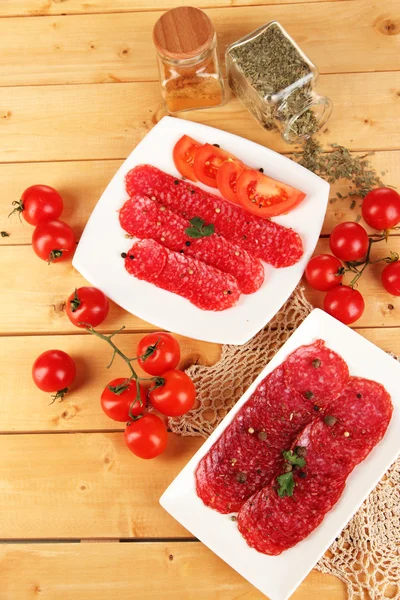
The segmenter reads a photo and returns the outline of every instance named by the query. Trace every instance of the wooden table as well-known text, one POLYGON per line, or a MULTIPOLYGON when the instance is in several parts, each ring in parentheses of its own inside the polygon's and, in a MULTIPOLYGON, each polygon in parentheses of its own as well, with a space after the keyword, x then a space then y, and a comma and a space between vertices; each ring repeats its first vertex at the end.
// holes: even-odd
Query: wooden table
MULTIPOLYGON (((0 453, 1 457, 0 600, 23 600, 37 597, 60 600, 121 599, 206 600, 259 599, 261 595, 163 511, 158 503, 159 496, 202 443, 202 439, 171 437, 168 450, 161 458, 148 462, 137 459, 125 448, 120 425, 109 420, 99 408, 99 393, 110 378, 122 372, 118 362, 106 373, 109 351, 102 342, 73 328, 65 314, 65 300, 74 288, 85 283, 69 262, 49 266, 34 255, 30 247, 31 227, 7 218, 11 201, 19 198, 23 188, 35 183, 54 185, 65 197, 65 218, 79 235, 104 187, 129 152, 159 118, 161 105, 151 30, 161 11, 182 4, 177 0, 1 0, 0 7, 0 167, 1 194, 0 229, 10 232, 10 237, 0 239, 1 296, 0 300, 1 366, 0 453), (79 367, 76 385, 64 402, 48 406, 48 397, 32 385, 30 367, 39 352, 56 347, 71 353, 79 367)), ((400 187, 400 83, 399 62, 400 20, 398 0, 296 0, 199 0, 193 3, 206 10, 217 28, 221 55, 226 45, 271 19, 279 20, 317 64, 321 73, 319 89, 334 101, 334 113, 322 138, 324 143, 340 142, 355 152, 377 150, 372 160, 379 170, 389 170, 384 181, 400 187)), ((379 286, 380 266, 371 267, 360 286, 367 299, 366 310, 355 329, 384 349, 400 353, 400 298, 389 297, 379 286)), ((281 152, 291 152, 278 136, 264 132, 236 99, 231 99, 223 108, 187 113, 185 117, 242 135, 281 152)), ((295 600, 341 600, 346 597, 343 583, 313 571, 294 595, 295 600)), ((141 334, 154 328, 113 305, 104 332, 127 325, 120 343, 131 352, 141 334)), ((196 360, 210 364, 219 359, 219 346, 181 338, 184 365, 196 360)), ((317 251, 328 249, 327 235, 337 222, 355 218, 347 200, 330 205, 317 251)), ((394 234, 389 241, 390 249, 400 251, 400 238, 394 234)), ((315 306, 321 306, 321 294, 308 292, 315 306)))

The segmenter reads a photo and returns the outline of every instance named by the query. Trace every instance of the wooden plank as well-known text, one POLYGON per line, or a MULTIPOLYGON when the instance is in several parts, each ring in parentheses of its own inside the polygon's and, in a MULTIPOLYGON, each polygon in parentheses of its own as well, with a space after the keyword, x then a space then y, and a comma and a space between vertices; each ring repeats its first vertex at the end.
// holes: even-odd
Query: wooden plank
MULTIPOLYGON (((108 600, 112 594, 120 600, 130 600, 137 597, 147 600, 158 598, 165 600, 187 599, 194 600, 230 600, 234 598, 242 600, 265 600, 265 596, 260 593, 206 547, 198 542, 170 542, 152 543, 42 544, 0 544, 0 557, 2 568, 0 583, 5 598, 23 598, 27 600, 34 600, 39 596, 45 600, 82 600, 108 600)), ((345 585, 335 577, 322 574, 313 570, 291 598, 295 600, 346 600, 345 585)))
MULTIPOLYGON (((86 159, 117 158, 125 157, 161 116, 159 87, 157 83, 126 83, 121 85, 107 84, 98 84, 74 86, 49 86, 0 88, 0 129, 2 140, 0 151, 0 162, 21 162, 86 159)), ((333 75, 321 75, 319 90, 332 98, 335 108, 326 133, 322 136, 325 144, 332 142, 342 143, 352 150, 400 149, 400 132, 397 126, 400 108, 398 93, 400 89, 400 72, 333 75)), ((293 148, 282 141, 279 135, 262 129, 237 99, 232 99, 222 107, 187 113, 181 113, 183 117, 227 130, 273 148, 274 150, 290 152, 293 148)))
MULTIPOLYGON (((126 427, 124 423, 112 421, 103 412, 100 405, 100 395, 106 385, 115 377, 128 377, 130 373, 124 362, 117 355, 111 369, 106 368, 112 356, 112 350, 105 342, 94 337, 85 335, 65 336, 19 336, 0 339, 0 345, 7 350, 0 356, 0 370, 8 376, 0 378, 0 432, 36 432, 40 431, 61 432, 110 430, 121 431, 126 427), (63 402, 56 402, 50 406, 51 395, 38 390, 31 379, 31 367, 36 357, 46 350, 56 348, 71 354, 76 364, 77 376, 63 402)), ((184 368, 194 363, 211 365, 219 360, 221 348, 216 344, 207 343, 176 336, 179 341, 181 349, 181 367, 184 368)), ((115 343, 129 356, 135 356, 137 344, 143 335, 121 334, 114 338, 115 343)), ((147 376, 137 367, 138 374, 147 376)))
MULTIPOLYGON (((181 0, 137 0, 133 2, 129 0, 80 0, 13 0, 9 2, 5 1, 0 3, 0 16, 34 16, 57 15, 84 14, 109 13, 123 13, 147 10, 165 10, 182 5, 181 0)), ((212 7, 234 7, 243 5, 250 6, 260 4, 260 0, 193 0, 189 4, 202 9, 212 7)), ((345 0, 265 0, 264 4, 269 5, 342 1, 345 0)))
POLYGON ((189 533, 161 508, 158 501, 163 492, 201 445, 203 440, 199 438, 181 438, 171 433, 167 450, 159 457, 150 461, 143 460, 134 456, 126 447, 122 433, 96 433, 88 434, 72 433, 68 435, 47 434, 0 435, 0 453, 8 459, 3 461, 1 481, 1 509, 10 516, 0 523, 0 539, 45 539, 142 538, 191 537, 189 533))
MULTIPOLYGON (((39 19, 12 18, 0 20, 0 85, 25 85, 145 81, 158 80, 158 72, 151 34, 154 24, 161 14, 157 12, 143 12, 138 19, 137 13, 57 17, 51 16, 39 19), (24 38, 23 46, 18 42, 24 38)), ((215 25, 219 41, 221 64, 223 64, 226 46, 273 18, 282 23, 317 65, 321 73, 333 73, 363 71, 389 71, 399 69, 397 57, 400 51, 400 37, 392 34, 389 26, 399 15, 397 0, 386 0, 384 9, 379 3, 372 4, 369 0, 349 0, 330 4, 319 3, 278 6, 249 6, 226 11, 219 8, 206 11, 215 25), (326 28, 327 13, 330 25, 326 28)))
MULTIPOLYGON (((89 283, 73 268, 70 261, 49 265, 37 257, 30 246, 9 246, 1 248, 2 256, 0 260, 0 279, 7 282, 0 304, 0 334, 15 334, 40 332, 44 326, 48 333, 79 333, 79 329, 71 324, 65 312, 65 302, 75 288, 89 283), (14 315, 11 322, 8 317, 14 315)), ((99 329, 109 331, 117 329, 125 324, 128 331, 142 331, 155 329, 155 327, 124 311, 114 303, 110 301, 110 311, 106 321, 99 329)))
MULTIPOLYGON (((15 164, 0 164, 0 180, 2 184, 2 194, 0 200, 0 230, 10 232, 10 237, 0 238, 0 245, 30 244, 33 229, 24 222, 24 227, 16 216, 9 218, 7 216, 11 209, 11 200, 19 198, 23 190, 34 183, 43 182, 57 188, 63 196, 65 206, 63 217, 73 228, 78 239, 90 215, 102 192, 121 164, 122 160, 111 160, 109 161, 84 161, 41 163, 15 164)), ((369 158, 377 172, 388 171, 383 178, 386 183, 393 185, 400 189, 400 151, 382 151, 369 158)), ((354 209, 350 209, 351 199, 343 199, 329 205, 323 228, 321 234, 329 234, 333 227, 340 222, 353 219, 360 211, 358 206, 354 209)), ((332 185, 330 196, 333 199, 338 191, 344 196, 348 193, 348 185, 345 181, 332 185)))
MULTIPOLYGON (((79 333, 79 330, 70 323, 64 311, 64 303, 74 288, 85 284, 85 280, 72 268, 70 262, 66 262, 50 265, 36 257, 29 246, 8 246, 0 248, 0 278, 4 283, 0 305, 0 334, 48 333, 52 334, 63 333, 79 333)), ((362 278, 359 289, 364 293, 367 303, 365 313, 356 325, 359 327, 369 326, 376 327, 400 325, 400 297, 392 297, 382 288, 379 278, 383 263, 370 266, 362 278), (388 305, 394 306, 389 310, 388 305)), ((109 318, 99 329, 109 331, 114 330, 125 324, 128 331, 143 331, 155 328, 112 304, 109 318)), ((377 257, 385 257, 390 249, 400 253, 400 236, 391 236, 388 246, 381 242, 372 254, 377 257)), ((325 295, 311 290, 308 295, 313 304, 320 307, 325 295)), ((328 239, 320 239, 315 253, 329 252, 328 239)))
MULTIPOLYGON (((28 337, 18 336, 5 339, 1 337, 0 342, 7 350, 0 359, 1 372, 8 375, 0 380, 0 433, 31 432, 58 432, 123 430, 125 424, 115 422, 107 418, 101 409, 99 399, 104 386, 114 377, 128 376, 127 368, 117 356, 110 370, 105 369, 111 357, 111 351, 105 342, 88 336, 32 336, 28 337), (77 370, 76 380, 62 403, 57 402, 49 406, 50 395, 42 392, 36 388, 31 379, 31 366, 35 358, 42 352, 51 348, 57 348, 67 352, 76 360, 77 370)), ((196 362, 209 365, 218 361, 220 356, 220 347, 215 344, 208 344, 177 336, 181 346, 183 367, 196 362)), ((400 344, 399 327, 377 328, 358 329, 359 333, 386 351, 400 354, 400 344)), ((117 344, 129 355, 134 354, 140 335, 123 334, 116 339, 117 344)))

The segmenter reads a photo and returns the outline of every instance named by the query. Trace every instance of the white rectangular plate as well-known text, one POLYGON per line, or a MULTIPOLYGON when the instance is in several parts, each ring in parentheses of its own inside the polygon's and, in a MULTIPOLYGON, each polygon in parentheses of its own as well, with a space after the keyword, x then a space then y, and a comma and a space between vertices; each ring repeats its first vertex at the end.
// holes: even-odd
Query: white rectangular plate
POLYGON ((319 309, 315 309, 305 320, 265 368, 222 422, 172 483, 160 499, 161 505, 189 531, 262 592, 272 600, 287 600, 341 531, 399 454, 400 450, 400 389, 398 383, 400 379, 400 363, 358 334, 319 309), (238 531, 236 523, 231 521, 229 515, 223 515, 205 506, 196 495, 194 473, 200 460, 208 451, 266 375, 284 361, 290 353, 300 346, 311 343, 320 338, 326 341, 327 346, 341 355, 348 364, 351 375, 372 379, 384 385, 392 397, 394 408, 393 416, 384 438, 363 463, 358 466, 349 477, 343 495, 335 507, 329 512, 320 526, 304 541, 276 557, 264 555, 249 547, 238 531))
MULTIPOLYGON (((146 136, 133 151, 110 182, 96 206, 85 228, 73 260, 74 267, 89 281, 127 311, 157 326, 192 338, 219 343, 243 344, 259 331, 277 312, 295 288, 317 243, 326 210, 329 191, 329 184, 291 160, 257 144, 223 131, 199 124, 171 117, 164 117, 146 136), (128 197, 124 183, 126 173, 137 165, 149 163, 174 176, 180 177, 172 158, 173 147, 184 133, 202 142, 217 143, 250 166, 263 169, 266 174, 300 189, 307 194, 306 199, 292 212, 275 220, 285 226, 294 228, 302 237, 304 245, 304 255, 297 265, 277 270, 265 264, 266 275, 264 284, 255 294, 242 295, 237 306, 221 312, 203 311, 181 297, 134 278, 125 269, 121 254, 132 246, 132 240, 125 238, 125 232, 119 225, 118 211, 128 197)), ((218 191, 199 184, 203 188, 219 195, 218 191)))

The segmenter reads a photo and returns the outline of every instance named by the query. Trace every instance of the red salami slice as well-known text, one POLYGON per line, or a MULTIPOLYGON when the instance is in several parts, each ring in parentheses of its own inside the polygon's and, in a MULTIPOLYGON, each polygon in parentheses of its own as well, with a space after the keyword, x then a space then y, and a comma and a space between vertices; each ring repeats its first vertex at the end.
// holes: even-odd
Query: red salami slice
POLYGON ((149 238, 153 239, 169 249, 197 259, 235 277, 242 292, 248 294, 257 291, 264 281, 264 269, 260 261, 252 256, 241 247, 216 234, 198 239, 192 238, 185 234, 185 230, 190 227, 189 221, 152 200, 144 196, 135 195, 125 203, 120 212, 120 221, 122 228, 130 234, 140 238, 149 238))
POLYGON ((128 272, 138 278, 152 283, 158 287, 182 296, 203 310, 221 311, 234 306, 238 301, 240 293, 236 280, 230 275, 222 272, 193 258, 168 250, 153 240, 142 240, 134 243, 125 259, 125 266, 128 272))
POLYGON ((347 383, 349 376, 348 366, 345 362, 338 354, 326 347, 323 340, 318 340, 313 344, 301 347, 291 354, 285 362, 285 375, 287 383, 292 389, 297 391, 303 396, 313 401, 317 408, 323 408, 337 396, 341 393, 347 383))
POLYGON ((249 213, 240 207, 224 200, 180 179, 175 178, 150 165, 140 165, 131 170, 126 177, 126 188, 129 195, 142 195, 147 196, 164 206, 188 219, 195 217, 200 217, 208 224, 214 224, 216 233, 240 245, 254 256, 278 268, 290 266, 299 261, 303 254, 303 246, 301 238, 294 230, 286 228, 272 221, 263 219, 249 213))
POLYGON ((269 481, 282 461, 282 451, 289 448, 297 434, 315 416, 314 403, 287 387, 284 375, 285 363, 269 375, 260 385, 205 457, 200 461, 196 474, 197 492, 205 504, 223 513, 227 513, 239 510, 244 501, 269 481))
POLYGON ((391 398, 380 384, 360 378, 351 378, 343 393, 329 406, 327 415, 318 417, 303 431, 294 443, 293 447, 302 447, 306 452, 306 465, 292 473, 295 485, 292 496, 280 497, 277 492, 278 483, 275 476, 267 486, 260 490, 245 503, 238 514, 238 527, 248 544, 260 552, 272 555, 276 555, 293 546, 306 537, 321 523, 325 515, 339 499, 343 491, 348 476, 356 465, 362 461, 382 438, 389 424, 392 412, 391 398))

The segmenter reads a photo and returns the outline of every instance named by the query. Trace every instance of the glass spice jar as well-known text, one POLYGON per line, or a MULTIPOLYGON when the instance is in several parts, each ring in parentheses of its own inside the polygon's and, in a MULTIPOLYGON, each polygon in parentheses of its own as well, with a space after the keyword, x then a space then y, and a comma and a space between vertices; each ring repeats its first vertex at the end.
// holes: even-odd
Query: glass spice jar
POLYGON ((153 39, 157 52, 161 86, 164 102, 169 113, 215 106, 222 104, 224 100, 224 89, 218 59, 216 33, 210 20, 206 14, 197 8, 184 6, 173 9, 163 14, 156 23, 153 32, 153 39))
POLYGON ((279 130, 284 140, 289 143, 296 143, 302 138, 309 137, 318 131, 326 122, 332 112, 332 104, 328 97, 316 94, 314 88, 318 75, 317 68, 278 22, 272 21, 229 46, 226 52, 227 71, 229 84, 235 94, 266 130, 279 130))

